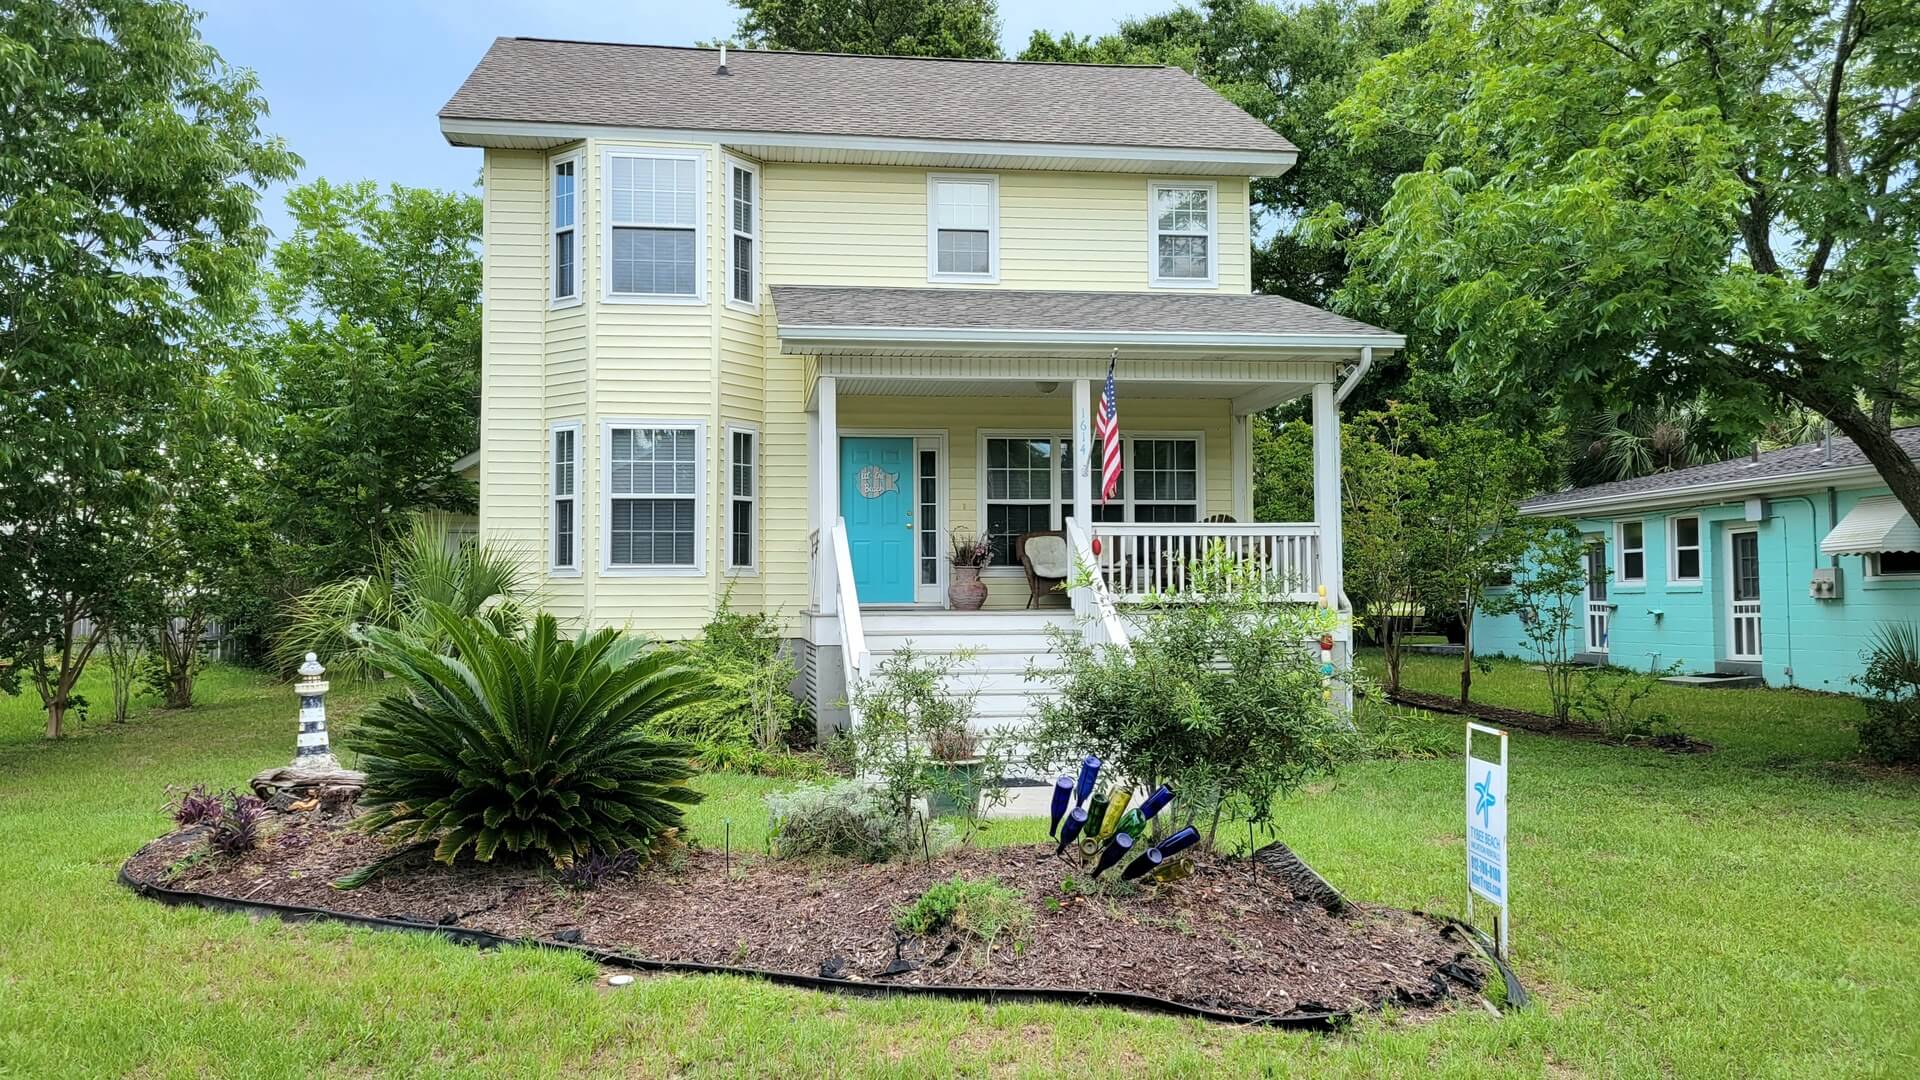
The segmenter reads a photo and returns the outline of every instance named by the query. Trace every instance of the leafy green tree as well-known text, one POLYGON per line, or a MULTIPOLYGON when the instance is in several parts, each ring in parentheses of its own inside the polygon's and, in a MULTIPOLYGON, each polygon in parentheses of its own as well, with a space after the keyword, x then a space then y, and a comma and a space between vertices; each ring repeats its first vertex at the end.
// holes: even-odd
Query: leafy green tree
POLYGON ((858 54, 997 59, 1002 55, 999 43, 1000 24, 996 0, 733 0, 742 13, 735 32, 747 47, 773 50, 854 53, 858 54))
POLYGON ((403 531, 412 512, 429 508, 471 513, 475 506, 473 484, 451 473, 451 464, 476 446, 479 379, 480 202, 471 195, 394 186, 383 192, 372 181, 338 185, 322 180, 292 190, 288 197, 295 232, 275 250, 265 295, 279 328, 263 336, 258 347, 273 384, 269 403, 280 416, 266 454, 278 528, 293 547, 307 583, 320 583, 360 573, 372 565, 381 543, 403 531))
POLYGON ((1553 722, 1565 726, 1573 704, 1575 668, 1571 634, 1584 612, 1588 572, 1587 543, 1576 526, 1564 520, 1532 521, 1525 523, 1524 557, 1516 567, 1509 587, 1485 597, 1481 606, 1487 614, 1517 616, 1525 642, 1545 675, 1553 722))
POLYGON ((1345 584, 1357 621, 1367 626, 1384 653, 1386 693, 1399 691, 1405 632, 1421 611, 1426 560, 1422 549, 1427 540, 1436 480, 1434 462, 1418 453, 1432 417, 1416 406, 1397 406, 1381 412, 1363 414, 1352 420, 1353 437, 1343 439, 1345 584))
POLYGON ((76 684, 104 634, 123 618, 124 587, 140 566, 140 523, 161 502, 168 445, 212 424, 204 392, 214 373, 190 345, 197 325, 217 324, 237 313, 254 279, 267 236, 255 213, 259 186, 291 177, 298 159, 259 129, 266 110, 251 74, 229 70, 198 34, 195 15, 185 4, 144 0, 17 0, 0 8, 0 256, 0 523, 0 654, 14 660, 0 672, 12 691, 24 674, 45 704, 47 737, 62 735, 76 684))
POLYGON ((1757 429, 1785 404, 1817 411, 1857 444, 1909 511, 1920 517, 1920 468, 1890 434, 1895 411, 1920 405, 1920 206, 1914 166, 1920 129, 1912 98, 1920 77, 1920 7, 1909 0, 1844 0, 1840 3, 1683 0, 1498 5, 1449 0, 1434 11, 1430 37, 1372 67, 1335 115, 1356 148, 1397 145, 1411 136, 1430 148, 1425 165, 1399 178, 1377 223, 1357 227, 1339 205, 1318 215, 1326 237, 1343 237, 1353 271, 1338 295, 1343 308, 1370 312, 1385 300, 1417 315, 1421 330, 1450 339, 1453 363, 1518 401, 1557 387, 1575 415, 1597 406, 1709 397, 1721 425, 1757 429))

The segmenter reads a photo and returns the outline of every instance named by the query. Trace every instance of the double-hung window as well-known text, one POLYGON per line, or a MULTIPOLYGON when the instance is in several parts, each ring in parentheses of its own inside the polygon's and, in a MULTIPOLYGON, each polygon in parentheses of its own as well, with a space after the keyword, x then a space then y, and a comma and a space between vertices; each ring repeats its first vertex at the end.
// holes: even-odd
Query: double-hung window
POLYGON ((728 161, 729 191, 728 204, 729 226, 727 303, 757 310, 758 171, 738 161, 728 161))
POLYGON ((578 507, 580 438, 581 426, 576 422, 555 424, 551 430, 551 546, 550 570, 557 575, 577 574, 579 570, 579 541, 580 527, 578 507))
POLYGON ((728 568, 736 570, 751 570, 756 567, 757 479, 756 432, 749 427, 736 426, 728 428, 728 568))
POLYGON ((647 154, 619 151, 606 154, 606 290, 610 300, 631 299, 682 302, 698 301, 702 296, 702 158, 695 154, 647 154))
POLYGON ((974 175, 950 176, 929 175, 929 281, 997 281, 999 273, 997 177, 974 175))
POLYGON ((610 571, 637 570, 694 573, 702 568, 704 426, 697 422, 615 421, 605 425, 605 464, 604 563, 610 571))
POLYGON ((1671 581, 1681 583, 1699 583, 1702 576, 1701 522, 1697 515, 1670 517, 1670 547, 1672 554, 1671 581))
POLYGON ((1646 560, 1644 526, 1642 521, 1622 521, 1617 525, 1617 541, 1618 563, 1616 571, 1617 584, 1634 585, 1645 583, 1646 560))
POLYGON ((1210 182, 1152 182, 1149 186, 1150 247, 1149 256, 1149 282, 1155 287, 1212 287, 1216 282, 1217 254, 1217 186, 1210 182))
POLYGON ((1871 554, 1867 558, 1870 576, 1876 578, 1920 578, 1920 552, 1905 551, 1895 552, 1890 551, 1871 554))
MULTIPOLYGON (((1018 566, 1012 543, 1021 533, 1059 528, 1073 513, 1073 445, 1070 437, 1054 435, 993 435, 983 439, 982 498, 982 532, 994 548, 994 566, 1018 566)), ((1200 439, 1190 436, 1145 435, 1123 439, 1120 490, 1103 506, 1099 498, 1102 444, 1095 442, 1092 463, 1094 521, 1160 523, 1199 521, 1201 513, 1202 451, 1200 439)))
POLYGON ((551 286, 550 301, 556 307, 580 302, 581 255, 579 240, 579 209, 578 186, 580 159, 575 156, 553 161, 551 176, 551 210, 552 228, 550 248, 551 286))

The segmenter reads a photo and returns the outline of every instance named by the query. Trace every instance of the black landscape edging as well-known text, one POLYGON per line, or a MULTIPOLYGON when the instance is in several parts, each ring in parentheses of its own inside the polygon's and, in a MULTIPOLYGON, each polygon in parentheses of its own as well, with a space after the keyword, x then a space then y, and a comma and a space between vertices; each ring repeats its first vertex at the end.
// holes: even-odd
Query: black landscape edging
MULTIPOLYGON (((136 894, 165 904, 273 917, 292 923, 331 921, 374 929, 427 933, 458 943, 484 948, 518 945, 580 953, 602 964, 655 973, 746 976, 778 984, 869 997, 910 996, 943 996, 995 1004, 1008 1003, 1103 1005, 1243 1025, 1258 1025, 1293 1030, 1337 1031, 1351 1021, 1352 1013, 1341 1011, 1306 1011, 1283 1014, 1242 1014, 1211 1009, 1135 992, 1049 987, 894 984, 826 978, 756 968, 652 960, 584 945, 538 939, 516 939, 466 927, 358 915, 321 908, 237 899, 139 882, 128 871, 131 860, 120 868, 117 880, 136 894)), ((1508 972, 1509 988, 1517 985, 1508 972)))

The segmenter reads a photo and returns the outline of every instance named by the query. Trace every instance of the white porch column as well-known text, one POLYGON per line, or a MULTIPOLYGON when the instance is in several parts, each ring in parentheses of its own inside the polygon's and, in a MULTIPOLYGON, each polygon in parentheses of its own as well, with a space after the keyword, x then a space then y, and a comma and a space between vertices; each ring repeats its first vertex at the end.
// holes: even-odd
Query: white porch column
POLYGON ((1250 414, 1236 414, 1231 417, 1232 513, 1237 521, 1248 524, 1254 521, 1253 492, 1253 471, 1250 414))
POLYGON ((823 557, 817 570, 821 577, 821 609, 830 613, 838 613, 838 591, 834 559, 831 555, 832 532, 840 517, 839 498, 840 492, 836 381, 834 377, 822 375, 816 381, 817 426, 814 500, 817 507, 823 557))
POLYGON ((1073 383, 1073 451, 1074 455, 1072 503, 1074 520, 1091 535, 1091 511, 1092 499, 1091 460, 1093 440, 1093 431, 1091 411, 1091 381, 1086 379, 1076 379, 1073 383))
POLYGON ((1313 491, 1315 520, 1320 528, 1319 555, 1322 582, 1327 588, 1329 600, 1337 607, 1343 586, 1343 551, 1340 423, 1333 382, 1314 383, 1312 395, 1312 430, 1314 473, 1313 491))

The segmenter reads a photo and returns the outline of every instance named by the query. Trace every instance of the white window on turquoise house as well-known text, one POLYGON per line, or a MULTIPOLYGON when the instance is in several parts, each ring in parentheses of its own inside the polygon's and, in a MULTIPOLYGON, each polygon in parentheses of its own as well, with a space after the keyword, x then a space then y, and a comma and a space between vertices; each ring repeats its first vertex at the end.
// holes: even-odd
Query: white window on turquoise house
POLYGON ((606 289, 609 300, 695 302, 702 298, 702 209, 704 204, 701 159, 698 155, 673 155, 608 152, 606 167, 606 289))
POLYGON ((1149 184, 1149 283, 1158 287, 1213 287, 1217 277, 1217 248, 1216 225, 1217 186, 1213 183, 1156 181, 1149 184))
POLYGON ((570 157, 553 162, 551 178, 551 209, 552 227, 549 256, 552 277, 550 301, 555 308, 580 303, 581 254, 579 242, 578 201, 579 158, 570 157))
POLYGON ((1625 585, 1643 584, 1645 580, 1646 562, 1644 523, 1639 521, 1618 522, 1616 547, 1618 558, 1615 574, 1617 583, 1625 585))
POLYGON ((1671 554, 1670 578, 1673 582, 1699 584, 1702 576, 1702 551, 1700 517, 1691 515, 1669 518, 1669 542, 1671 554))
POLYGON ((1897 552, 1882 552, 1870 555, 1867 560, 1870 576, 1877 578, 1912 579, 1920 578, 1920 552, 1899 551, 1897 552))
POLYGON ((757 169, 737 161, 728 161, 728 203, 729 243, 727 247, 727 300, 730 305, 753 311, 758 308, 757 263, 759 176, 757 169))
POLYGON ((998 186, 997 177, 974 175, 953 176, 929 175, 929 281, 998 281, 998 186))
POLYGON ((702 426, 696 423, 609 422, 605 432, 604 563, 609 572, 699 573, 702 566, 704 479, 702 426))
POLYGON ((578 540, 580 531, 578 511, 578 464, 581 426, 575 422, 554 425, 551 431, 552 471, 550 481, 551 521, 550 571, 557 576, 570 576, 579 572, 578 540))

